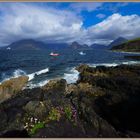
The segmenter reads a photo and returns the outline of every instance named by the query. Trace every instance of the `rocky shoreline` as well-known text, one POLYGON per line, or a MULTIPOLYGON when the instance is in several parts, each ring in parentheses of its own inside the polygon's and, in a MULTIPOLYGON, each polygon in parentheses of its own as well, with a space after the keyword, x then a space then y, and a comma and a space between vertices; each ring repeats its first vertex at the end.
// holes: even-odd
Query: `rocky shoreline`
POLYGON ((13 79, 1 84, 0 89, 0 137, 37 137, 41 138, 70 137, 83 137, 87 138, 94 137, 140 137, 140 117, 139 113, 140 101, 140 65, 122 65, 114 67, 109 67, 99 66, 95 68, 91 67, 87 65, 81 65, 76 68, 80 73, 79 76, 79 80, 74 84, 67 84, 66 80, 62 79, 58 80, 52 80, 44 86, 39 88, 21 90, 26 84, 29 78, 25 76, 13 79))

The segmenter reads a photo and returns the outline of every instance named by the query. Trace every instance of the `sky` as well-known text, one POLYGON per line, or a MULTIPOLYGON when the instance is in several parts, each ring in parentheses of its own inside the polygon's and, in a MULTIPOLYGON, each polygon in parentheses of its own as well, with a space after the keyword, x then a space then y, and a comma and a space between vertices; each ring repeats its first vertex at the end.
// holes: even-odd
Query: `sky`
POLYGON ((70 43, 76 41, 82 44, 86 44, 90 45, 96 43, 103 44, 107 45, 113 40, 119 37, 124 37, 128 39, 132 39, 140 36, 140 2, 95 2, 34 2, 28 2, 20 3, 22 2, 2 3, 1 1, 0 6, 0 46, 10 45, 13 42, 24 39, 33 39, 45 42, 46 43, 70 43))

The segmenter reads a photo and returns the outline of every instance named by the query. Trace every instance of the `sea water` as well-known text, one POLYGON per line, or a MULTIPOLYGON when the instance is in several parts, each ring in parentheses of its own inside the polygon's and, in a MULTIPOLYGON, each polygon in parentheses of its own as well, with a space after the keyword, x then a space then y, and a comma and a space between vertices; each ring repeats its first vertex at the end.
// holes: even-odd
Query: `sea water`
MULTIPOLYGON (((55 51, 61 55, 55 57, 49 55, 53 49, 51 50, 47 49, 49 50, 33 50, 28 51, 4 50, 0 50, 0 84, 4 81, 14 77, 18 77, 22 75, 26 75, 30 78, 29 79, 27 87, 30 88, 42 86, 46 84, 49 80, 59 78, 64 78, 69 83, 73 83, 77 81, 79 73, 75 69, 75 67, 81 64, 88 64, 93 67, 100 66, 100 65, 109 66, 116 66, 120 64, 135 64, 140 62, 140 61, 134 61, 128 60, 123 57, 126 55, 132 55, 129 53, 113 52, 109 50, 94 49, 92 50, 86 50, 83 52, 87 55, 80 55, 78 50, 66 49, 57 49, 59 50, 55 51)), ((136 54, 134 55, 138 55, 140 54, 136 54)))

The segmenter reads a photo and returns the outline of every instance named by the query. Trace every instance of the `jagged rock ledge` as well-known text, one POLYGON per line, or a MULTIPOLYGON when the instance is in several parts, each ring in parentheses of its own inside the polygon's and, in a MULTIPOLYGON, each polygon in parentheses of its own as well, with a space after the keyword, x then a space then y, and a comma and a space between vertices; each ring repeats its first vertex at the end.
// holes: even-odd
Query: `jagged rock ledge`
MULTIPOLYGON (((109 67, 99 66, 95 68, 90 67, 87 65, 81 65, 76 68, 80 73, 79 80, 74 84, 67 84, 66 80, 62 79, 58 80, 52 80, 44 86, 39 88, 20 90, 26 83, 28 79, 27 77, 21 77, 25 80, 20 80, 17 82, 13 82, 13 80, 11 85, 8 84, 8 90, 0 90, 9 95, 7 99, 5 96, 5 101, 1 102, 0 107, 0 126, 0 137, 52 137, 120 137, 140 137, 140 117, 139 113, 140 101, 140 71, 140 65, 132 66, 122 65, 114 67, 109 67)), ((19 79, 14 79, 16 81, 19 79)))

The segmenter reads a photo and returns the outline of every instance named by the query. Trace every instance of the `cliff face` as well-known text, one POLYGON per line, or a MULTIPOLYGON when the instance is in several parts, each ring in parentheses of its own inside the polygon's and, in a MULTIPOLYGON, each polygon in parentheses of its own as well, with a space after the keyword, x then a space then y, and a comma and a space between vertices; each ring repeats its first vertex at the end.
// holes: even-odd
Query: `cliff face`
POLYGON ((112 50, 122 51, 131 52, 140 52, 140 38, 136 38, 138 39, 128 41, 120 45, 115 46, 110 49, 112 50))
POLYGON ((53 80, 41 88, 27 89, 20 91, 14 97, 9 99, 5 101, 0 104, 0 110, 2 115, 0 115, 0 133, 1 137, 45 137, 140 137, 140 117, 138 108, 140 107, 140 85, 139 87, 140 79, 140 74, 139 72, 140 66, 125 66, 125 65, 113 67, 109 67, 109 68, 102 66, 96 68, 92 68, 87 65, 80 65, 77 69, 80 73, 79 80, 74 84, 67 84, 64 79, 53 80))

